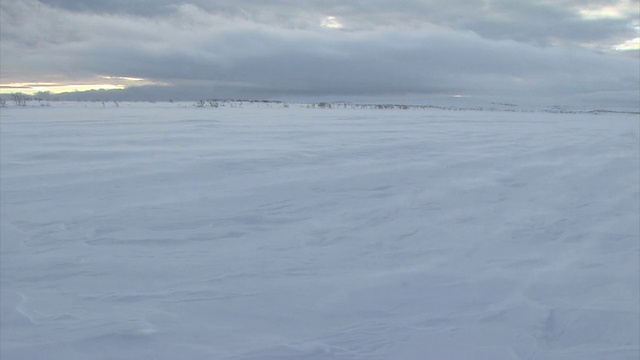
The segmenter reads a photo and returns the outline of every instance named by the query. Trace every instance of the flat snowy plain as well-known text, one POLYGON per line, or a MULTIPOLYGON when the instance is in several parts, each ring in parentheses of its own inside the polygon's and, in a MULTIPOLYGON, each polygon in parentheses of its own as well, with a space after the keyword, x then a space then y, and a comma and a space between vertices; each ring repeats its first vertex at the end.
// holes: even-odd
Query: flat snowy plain
POLYGON ((640 355, 640 170, 639 119, 637 114, 568 114, 427 110, 316 109, 247 103, 243 108, 197 108, 189 104, 113 104, 56 103, 51 107, 1 108, 1 359, 30 359, 362 359, 637 359, 640 355))

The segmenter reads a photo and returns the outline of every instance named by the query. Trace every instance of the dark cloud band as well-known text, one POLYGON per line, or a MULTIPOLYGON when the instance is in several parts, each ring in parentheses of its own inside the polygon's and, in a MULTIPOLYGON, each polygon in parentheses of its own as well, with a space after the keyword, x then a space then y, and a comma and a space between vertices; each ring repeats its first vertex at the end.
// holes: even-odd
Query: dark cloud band
POLYGON ((102 75, 136 77, 169 84, 175 88, 206 89, 219 92, 257 94, 357 95, 440 94, 480 94, 532 96, 550 95, 569 96, 602 92, 627 92, 637 89, 639 76, 638 57, 594 51, 577 43, 621 36, 625 16, 589 22, 577 18, 576 3, 565 1, 554 7, 541 1, 536 5, 526 2, 452 2, 441 8, 422 2, 405 1, 401 11, 395 1, 355 2, 343 4, 327 2, 305 2, 304 6, 288 1, 271 2, 268 7, 256 1, 174 3, 170 1, 125 1, 97 2, 54 0, 40 2, 7 0, 2 2, 2 61, 0 65, 3 81, 24 82, 78 80, 102 75), (516 22, 522 25, 519 32, 513 30, 516 22))

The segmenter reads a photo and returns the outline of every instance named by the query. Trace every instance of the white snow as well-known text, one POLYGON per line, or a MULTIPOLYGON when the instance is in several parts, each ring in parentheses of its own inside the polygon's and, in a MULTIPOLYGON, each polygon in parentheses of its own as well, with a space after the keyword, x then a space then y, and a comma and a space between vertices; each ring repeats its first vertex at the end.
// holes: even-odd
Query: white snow
POLYGON ((426 110, 316 109, 245 104, 242 108, 197 108, 187 104, 102 104, 66 103, 49 107, 1 108, 1 238, 1 359, 458 359, 637 359, 640 355, 640 171, 639 118, 632 114, 567 114, 426 110))

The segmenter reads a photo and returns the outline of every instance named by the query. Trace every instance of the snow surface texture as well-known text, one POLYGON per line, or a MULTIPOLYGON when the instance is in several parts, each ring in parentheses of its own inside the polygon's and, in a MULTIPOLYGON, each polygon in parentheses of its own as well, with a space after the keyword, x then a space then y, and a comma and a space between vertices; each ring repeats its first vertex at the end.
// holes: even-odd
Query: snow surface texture
POLYGON ((1 359, 27 359, 517 359, 638 359, 640 352, 639 206, 640 162, 638 115, 624 114, 565 114, 424 110, 309 109, 301 107, 194 108, 170 104, 121 104, 120 108, 78 104, 38 108, 3 108, 1 122, 1 359))

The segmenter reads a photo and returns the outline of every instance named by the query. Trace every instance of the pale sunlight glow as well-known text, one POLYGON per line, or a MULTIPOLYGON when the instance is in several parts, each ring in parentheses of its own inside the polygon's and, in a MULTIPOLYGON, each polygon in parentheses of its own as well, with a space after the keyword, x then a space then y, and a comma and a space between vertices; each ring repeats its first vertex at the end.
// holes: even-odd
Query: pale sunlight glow
POLYGON ((581 17, 588 20, 609 19, 619 19, 632 16, 633 17, 637 17, 638 7, 637 1, 623 0, 611 5, 597 8, 593 7, 587 7, 579 9, 578 11, 581 17))
POLYGON ((619 18, 623 17, 622 13, 617 8, 613 7, 604 7, 599 9, 583 9, 579 11, 580 15, 585 19, 593 20, 597 19, 608 18, 619 18))
POLYGON ((633 38, 635 39, 625 41, 624 43, 614 46, 614 49, 619 51, 640 50, 640 38, 633 38))
POLYGON ((344 25, 340 22, 338 20, 335 16, 328 16, 322 20, 321 24, 323 27, 335 29, 340 29, 344 27, 344 25))
POLYGON ((0 93, 22 93, 32 95, 41 92, 59 93, 79 91, 100 90, 121 90, 131 86, 156 85, 167 85, 166 83, 156 82, 142 78, 121 76, 98 76, 94 81, 89 80, 81 82, 71 82, 67 83, 57 82, 18 82, 4 83, 0 84, 0 93))
POLYGON ((78 91, 99 90, 109 90, 124 89, 125 85, 103 84, 70 84, 48 83, 9 83, 0 85, 0 93, 15 93, 17 92, 32 95, 39 92, 43 92, 58 93, 78 91))
POLYGON ((116 80, 135 81, 145 81, 145 79, 143 78, 132 77, 116 76, 102 76, 102 78, 112 80, 116 80))

